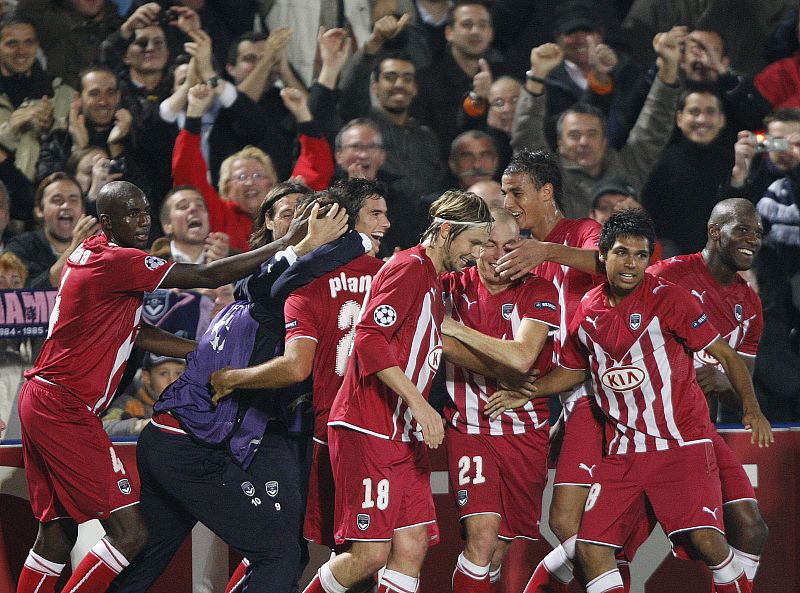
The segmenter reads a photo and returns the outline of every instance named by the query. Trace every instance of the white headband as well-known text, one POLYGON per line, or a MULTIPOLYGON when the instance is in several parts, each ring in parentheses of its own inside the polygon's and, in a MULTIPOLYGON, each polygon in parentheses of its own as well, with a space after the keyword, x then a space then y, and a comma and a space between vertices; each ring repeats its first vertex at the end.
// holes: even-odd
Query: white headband
POLYGON ((434 217, 433 220, 434 223, 448 223, 452 225, 477 226, 482 226, 489 225, 494 221, 486 222, 462 221, 454 221, 438 217, 434 217))

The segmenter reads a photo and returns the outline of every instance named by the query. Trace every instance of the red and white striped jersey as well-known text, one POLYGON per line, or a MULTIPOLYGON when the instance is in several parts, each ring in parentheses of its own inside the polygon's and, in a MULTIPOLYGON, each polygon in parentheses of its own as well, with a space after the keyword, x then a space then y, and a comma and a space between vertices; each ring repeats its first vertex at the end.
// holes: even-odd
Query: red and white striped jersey
POLYGON ((317 342, 313 367, 313 380, 314 438, 322 442, 327 442, 327 426, 330 409, 341 385, 364 299, 371 286, 373 277, 384 262, 369 255, 362 256, 296 290, 288 298, 284 306, 286 326, 286 343, 296 339, 311 339, 317 342))
POLYGON ((709 438, 711 427, 705 396, 697 383, 691 352, 702 350, 720 336, 696 300, 685 289, 645 273, 643 282, 616 307, 609 307, 604 284, 590 291, 580 304, 561 354, 561 366, 572 369, 590 369, 596 401, 611 421, 613 432, 609 437, 608 453, 613 454, 662 450, 688 444, 709 438))
MULTIPOLYGON (((714 326, 728 344, 742 356, 755 357, 763 328, 763 316, 760 298, 744 279, 737 274, 730 285, 724 287, 714 278, 700 252, 694 254, 677 256, 656 263, 648 268, 648 272, 677 284, 688 290, 696 298, 714 326)), ((719 366, 718 361, 704 351, 694 353, 695 368, 705 364, 719 366)))
MULTIPOLYGON (((552 282, 558 292, 560 316, 560 330, 555 343, 555 355, 559 353, 563 339, 567 334, 569 324, 583 296, 596 285, 604 281, 602 276, 588 274, 579 270, 550 261, 545 261, 531 271, 535 275, 552 282)), ((584 249, 597 249, 601 227, 596 221, 587 218, 579 219, 562 218, 543 241, 584 249)))
POLYGON ((50 318, 47 338, 33 368, 25 373, 26 378, 36 376, 67 389, 87 405, 94 413, 99 414, 108 406, 121 378, 140 328, 144 293, 155 290, 174 264, 134 248, 125 248, 109 242, 105 235, 96 235, 87 239, 72 253, 63 269, 55 304, 50 318))
MULTIPOLYGON (((455 320, 484 334, 495 338, 513 340, 525 318, 551 326, 551 332, 535 364, 543 376, 553 367, 553 336, 559 326, 558 294, 552 283, 535 276, 528 276, 500 293, 491 294, 481 281, 477 267, 466 268, 462 273, 446 274, 442 276, 447 308, 455 320)), ((497 381, 448 362, 446 384, 451 403, 445 408, 445 417, 456 430, 470 434, 499 435, 518 434, 533 430, 546 422, 549 416, 546 399, 540 398, 527 403, 523 408, 508 411, 492 421, 484 413, 486 400, 497 390, 497 381)))
POLYGON ((377 377, 376 372, 398 365, 426 400, 442 354, 440 326, 444 315, 440 280, 422 244, 396 254, 379 270, 374 279, 360 321, 356 326, 353 353, 347 364, 344 380, 331 409, 329 425, 344 426, 379 437, 399 441, 422 440, 422 433, 403 400, 377 377))

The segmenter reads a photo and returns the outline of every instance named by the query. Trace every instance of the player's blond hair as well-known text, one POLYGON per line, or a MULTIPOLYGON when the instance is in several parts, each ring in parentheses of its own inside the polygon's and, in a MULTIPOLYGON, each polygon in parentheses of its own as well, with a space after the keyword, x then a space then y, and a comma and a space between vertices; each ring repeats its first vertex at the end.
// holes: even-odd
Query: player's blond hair
POLYGON ((430 207, 429 212, 432 222, 421 238, 423 242, 437 236, 443 223, 449 223, 451 228, 447 241, 448 245, 457 236, 472 226, 477 225, 487 225, 490 230, 493 219, 488 206, 477 194, 471 192, 459 190, 447 190, 430 207))

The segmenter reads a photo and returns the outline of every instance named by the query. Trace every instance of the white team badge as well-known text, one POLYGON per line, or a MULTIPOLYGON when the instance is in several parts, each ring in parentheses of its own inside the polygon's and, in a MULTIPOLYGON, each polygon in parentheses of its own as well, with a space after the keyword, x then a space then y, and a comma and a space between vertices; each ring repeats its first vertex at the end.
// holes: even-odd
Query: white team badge
POLYGON ((637 330, 641 325, 642 317, 640 313, 634 313, 630 315, 629 321, 629 325, 632 330, 637 330))
POLYGON ((502 317, 507 320, 510 320, 514 307, 513 303, 506 303, 502 305, 501 310, 502 317))
POLYGON ((741 322, 743 318, 743 309, 742 305, 737 303, 734 307, 734 315, 737 322, 741 322))
POLYGON ((468 491, 463 489, 458 491, 457 497, 457 501, 458 505, 463 507, 467 504, 468 500, 468 491))
POLYGON ((370 523, 370 516, 366 514, 357 514, 357 525, 358 529, 362 531, 366 531, 369 527, 370 523))
POLYGON ((158 257, 152 256, 147 256, 144 261, 145 265, 149 270, 153 271, 166 264, 166 260, 158 257))
POLYGON ((125 495, 129 495, 132 489, 130 483, 128 479, 122 479, 118 481, 118 487, 121 493, 125 495))
POLYGON ((612 367, 606 370, 600 378, 603 385, 611 390, 621 392, 633 390, 643 384, 646 378, 645 371, 635 366, 625 365, 627 366, 612 367))
POLYGON ((265 485, 267 495, 273 498, 278 494, 278 481, 268 481, 265 485))
POLYGON ((251 482, 247 481, 241 484, 241 487, 244 493, 249 497, 253 497, 255 493, 255 488, 251 482))
POLYGON ((373 314, 374 319, 377 324, 383 327, 390 327, 396 322, 397 316, 396 310, 391 306, 387 304, 382 304, 376 308, 373 314))

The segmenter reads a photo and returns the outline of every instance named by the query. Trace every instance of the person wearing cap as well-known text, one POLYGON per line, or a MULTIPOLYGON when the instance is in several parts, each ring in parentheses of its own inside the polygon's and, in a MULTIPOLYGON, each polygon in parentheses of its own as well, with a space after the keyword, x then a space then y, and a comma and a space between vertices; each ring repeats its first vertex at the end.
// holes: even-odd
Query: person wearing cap
POLYGON ((617 102, 621 94, 618 90, 631 88, 641 72, 627 55, 614 50, 604 41, 605 31, 594 1, 577 0, 559 5, 554 12, 554 25, 553 36, 564 55, 564 60, 546 76, 547 94, 547 119, 545 133, 550 144, 556 146, 556 122, 560 114, 578 101, 596 105, 608 116, 613 102, 617 102))
POLYGON ((153 414, 153 406, 167 386, 176 380, 186 367, 186 361, 182 359, 155 355, 149 352, 145 355, 141 370, 141 386, 137 389, 133 389, 116 398, 103 417, 103 427, 110 436, 129 436, 138 435, 150 420, 153 414))
MULTIPOLYGON (((603 225, 613 214, 622 210, 633 208, 642 208, 637 190, 622 178, 612 178, 598 184, 592 194, 592 204, 588 217, 603 225)), ((650 260, 651 264, 662 259, 663 245, 657 240, 650 260)))

